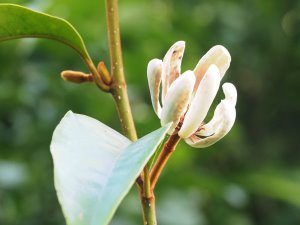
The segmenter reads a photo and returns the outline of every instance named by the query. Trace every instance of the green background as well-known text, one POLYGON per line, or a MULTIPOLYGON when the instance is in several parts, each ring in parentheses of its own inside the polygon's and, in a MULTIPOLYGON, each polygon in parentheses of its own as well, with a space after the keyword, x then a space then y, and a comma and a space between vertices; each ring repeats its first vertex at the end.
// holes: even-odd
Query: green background
MULTIPOLYGON (((168 49, 175 41, 186 40, 186 49, 181 70, 193 69, 202 55, 214 45, 222 43, 232 54, 232 65, 223 80, 234 83, 238 90, 237 120, 231 132, 222 140, 208 149, 192 149, 182 142, 173 155, 157 186, 156 195, 159 225, 289 225, 300 224, 300 147, 299 143, 300 87, 300 1, 263 0, 223 1, 169 0, 165 1, 128 0, 120 2, 120 17, 125 69, 133 112, 139 136, 143 136, 160 126, 151 106, 146 77, 146 65, 151 58, 162 58, 168 49)), ((75 52, 61 44, 44 40, 27 39, 0 43, 0 225, 52 225, 65 224, 55 193, 53 182, 53 165, 49 150, 52 133, 56 125, 68 110, 94 117, 116 129, 120 129, 114 104, 111 97, 90 84, 77 85, 64 82, 59 75, 62 70, 70 69, 86 71, 84 64, 75 52)), ((13 1, 1 1, 1 3, 16 3, 64 18, 71 22, 81 34, 94 61, 104 60, 108 64, 108 56, 104 1, 59 0, 13 1)), ((141 212, 136 187, 132 189, 117 213, 111 225, 142 225, 141 212)), ((223 98, 221 90, 215 100, 214 107, 223 98)))

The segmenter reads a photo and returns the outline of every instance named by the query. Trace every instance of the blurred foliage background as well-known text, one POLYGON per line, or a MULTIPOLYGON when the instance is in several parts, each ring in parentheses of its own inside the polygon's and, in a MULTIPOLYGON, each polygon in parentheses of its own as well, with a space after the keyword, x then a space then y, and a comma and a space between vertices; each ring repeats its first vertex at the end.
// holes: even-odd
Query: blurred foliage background
MULTIPOLYGON (((120 16, 124 61, 132 107, 139 136, 142 136, 161 126, 152 109, 146 79, 146 65, 151 58, 162 58, 170 46, 177 40, 186 40, 186 49, 183 61, 183 70, 192 69, 204 53, 215 44, 222 44, 228 48, 232 56, 232 64, 223 81, 229 81, 235 84, 238 90, 237 121, 232 131, 221 141, 208 149, 203 150, 191 149, 184 143, 177 149, 159 181, 156 193, 159 225, 266 225, 289 225, 300 224, 300 147, 299 143, 300 87, 300 1, 258 0, 228 1, 164 0, 129 0, 120 2, 120 16)), ((26 39, 0 43, 0 225, 52 225, 65 224, 55 193, 53 182, 53 166, 49 148, 52 132, 65 113, 69 110, 94 117, 120 131, 115 107, 110 96, 100 92, 94 85, 86 84, 80 86, 64 82, 59 75, 62 70, 69 69, 86 71, 84 64, 75 52, 59 43, 43 40, 26 39)), ((102 60, 108 63, 108 56, 104 1, 58 0, 26 0, 4 1, 0 2, 19 4, 64 18, 71 22, 82 35, 95 62, 102 60)), ((142 225, 140 205, 134 187, 120 207, 111 225, 142 225)), ((220 91, 214 105, 223 97, 220 91)))

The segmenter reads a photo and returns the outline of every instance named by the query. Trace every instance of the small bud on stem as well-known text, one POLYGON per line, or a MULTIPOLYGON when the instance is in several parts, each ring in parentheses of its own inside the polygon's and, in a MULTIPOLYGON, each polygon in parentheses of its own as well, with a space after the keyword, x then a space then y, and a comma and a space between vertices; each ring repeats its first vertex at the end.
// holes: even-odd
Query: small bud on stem
POLYGON ((67 70, 61 73, 61 77, 65 80, 70 82, 80 84, 86 82, 93 82, 94 80, 92 75, 91 74, 87 74, 79 71, 75 71, 67 70))
POLYGON ((106 66, 103 61, 100 61, 97 67, 97 70, 100 75, 102 78, 105 84, 110 85, 112 83, 112 79, 108 70, 106 66))

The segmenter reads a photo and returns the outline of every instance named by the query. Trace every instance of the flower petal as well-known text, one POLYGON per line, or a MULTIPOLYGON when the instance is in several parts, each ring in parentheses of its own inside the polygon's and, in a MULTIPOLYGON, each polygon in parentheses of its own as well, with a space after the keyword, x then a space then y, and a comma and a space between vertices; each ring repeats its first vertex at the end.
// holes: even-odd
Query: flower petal
POLYGON ((195 132, 196 135, 206 137, 210 136, 214 134, 217 128, 222 121, 223 118, 222 113, 222 105, 223 104, 219 103, 216 108, 214 112, 213 118, 206 124, 202 126, 201 127, 200 131, 195 132))
POLYGON ((162 60, 157 59, 153 59, 148 63, 147 72, 148 83, 149 87, 151 96, 152 107, 153 106, 155 112, 160 119, 161 110, 161 106, 159 100, 159 95, 161 79, 162 67, 162 60))
POLYGON ((218 106, 216 110, 217 115, 213 115, 219 117, 214 120, 219 122, 217 123, 213 123, 210 125, 214 125, 215 131, 211 136, 205 138, 201 138, 194 134, 191 138, 185 139, 186 143, 193 147, 198 148, 204 148, 209 146, 215 143, 225 136, 230 130, 232 127, 234 123, 236 117, 236 113, 234 105, 229 101, 227 100, 222 100, 220 104, 218 106))
POLYGON ((231 101, 231 102, 235 107, 237 100, 237 91, 235 87, 232 83, 224 83, 222 86, 223 91, 225 95, 225 99, 229 101, 231 101))
POLYGON ((194 70, 194 72, 196 76, 196 81, 195 90, 196 90, 207 70, 211 64, 215 64, 218 68, 219 69, 221 78, 222 78, 229 67, 231 61, 231 57, 228 51, 225 47, 220 45, 217 45, 213 47, 200 59, 194 70))
POLYGON ((187 71, 184 73, 173 82, 170 87, 166 96, 165 103, 163 106, 161 116, 161 122, 162 126, 163 126, 170 122, 174 122, 173 123, 169 131, 169 134, 173 133, 174 130, 178 124, 183 114, 185 113, 191 97, 195 81, 195 77, 193 71, 187 71))
MULTIPOLYGON (((223 114, 222 109, 223 111, 222 105, 225 104, 221 102, 216 108, 214 114, 214 115, 210 122, 209 122, 201 127, 201 130, 195 133, 197 135, 206 137, 214 134, 219 124, 222 122, 223 114)), ((236 105, 237 97, 237 93, 236 89, 234 85, 230 83, 224 83, 222 86, 224 94, 225 94, 225 100, 230 103, 234 106, 236 105)))
POLYGON ((179 41, 174 44, 171 47, 166 54, 163 60, 162 84, 162 103, 164 104, 165 97, 167 93, 167 91, 169 87, 177 77, 179 77, 181 69, 181 63, 183 55, 185 48, 185 42, 183 41, 179 41))
POLYGON ((210 107, 217 93, 220 83, 220 73, 216 65, 211 65, 208 69, 200 84, 187 112, 184 119, 183 124, 179 132, 179 137, 186 138, 190 136, 197 131, 197 130, 205 118, 210 107))

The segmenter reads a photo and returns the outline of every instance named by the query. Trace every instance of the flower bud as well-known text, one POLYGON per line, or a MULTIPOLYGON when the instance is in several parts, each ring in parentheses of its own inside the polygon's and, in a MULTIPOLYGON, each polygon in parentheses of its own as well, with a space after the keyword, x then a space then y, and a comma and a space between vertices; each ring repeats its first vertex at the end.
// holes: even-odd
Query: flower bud
POLYGON ((102 60, 97 66, 97 70, 103 80, 105 84, 110 85, 112 83, 112 79, 108 70, 106 66, 102 60))
POLYGON ((75 71, 68 70, 61 72, 61 77, 65 80, 70 82, 80 84, 86 82, 93 82, 93 78, 91 74, 87 74, 79 71, 75 71))

